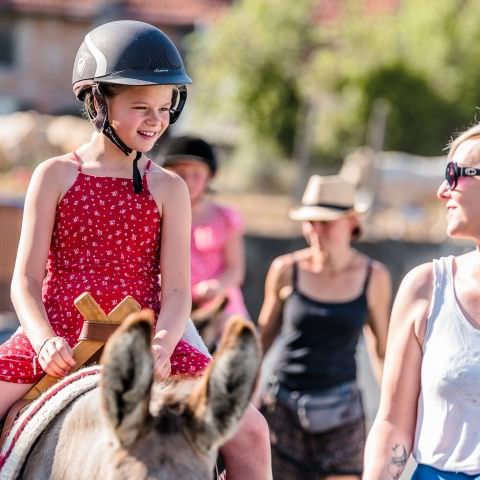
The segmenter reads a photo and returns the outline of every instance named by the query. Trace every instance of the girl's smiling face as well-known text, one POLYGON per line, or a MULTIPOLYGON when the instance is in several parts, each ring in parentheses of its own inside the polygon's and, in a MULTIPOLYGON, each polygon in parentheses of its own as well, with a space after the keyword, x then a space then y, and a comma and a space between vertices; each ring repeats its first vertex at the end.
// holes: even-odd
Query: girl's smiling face
POLYGON ((174 87, 170 85, 147 85, 145 86, 134 86, 120 87, 115 95, 107 99, 110 124, 122 141, 133 150, 144 152, 151 150, 158 139, 169 126, 171 102, 174 87))

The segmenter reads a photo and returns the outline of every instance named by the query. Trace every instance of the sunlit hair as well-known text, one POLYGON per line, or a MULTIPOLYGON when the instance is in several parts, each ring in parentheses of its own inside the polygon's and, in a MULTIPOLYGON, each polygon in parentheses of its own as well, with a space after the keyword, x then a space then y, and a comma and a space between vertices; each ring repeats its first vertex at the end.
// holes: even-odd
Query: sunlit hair
MULTIPOLYGON (((466 141, 474 139, 480 140, 480 124, 477 124, 460 134, 449 143, 448 148, 448 161, 451 161, 457 149, 460 145, 466 141)), ((474 164, 478 163, 476 159, 480 159, 479 154, 478 148, 475 148, 477 154, 473 157, 471 157, 471 161, 468 161, 468 163, 474 164)))
MULTIPOLYGON (((91 88, 85 95, 84 102, 84 113, 88 120, 96 116, 97 113, 93 94, 91 88)), ((105 84, 101 84, 100 88, 103 95, 107 98, 112 98, 120 93, 129 87, 125 85, 105 84)))

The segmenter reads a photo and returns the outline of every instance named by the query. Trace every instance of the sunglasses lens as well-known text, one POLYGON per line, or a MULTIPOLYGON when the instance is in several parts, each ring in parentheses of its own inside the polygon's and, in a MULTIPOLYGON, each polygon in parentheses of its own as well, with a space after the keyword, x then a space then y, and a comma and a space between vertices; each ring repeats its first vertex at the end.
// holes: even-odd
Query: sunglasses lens
POLYGON ((445 175, 445 178, 448 184, 451 189, 455 188, 457 179, 456 176, 455 167, 453 162, 451 162, 447 164, 445 175))

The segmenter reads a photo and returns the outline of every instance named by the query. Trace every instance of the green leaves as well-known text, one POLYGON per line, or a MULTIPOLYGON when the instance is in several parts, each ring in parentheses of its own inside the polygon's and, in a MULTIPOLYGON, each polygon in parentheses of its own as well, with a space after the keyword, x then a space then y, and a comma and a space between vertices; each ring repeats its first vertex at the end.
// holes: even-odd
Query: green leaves
POLYGON ((302 125, 302 117, 306 105, 315 105, 310 157, 319 164, 334 160, 340 162, 347 151, 365 143, 367 126, 375 99, 384 98, 390 105, 386 129, 385 148, 426 155, 439 155, 450 139, 450 135, 473 122, 476 106, 480 104, 480 31, 478 25, 480 2, 471 0, 402 0, 396 10, 379 12, 368 11, 363 0, 347 0, 339 18, 323 23, 318 15, 320 2, 313 0, 296 0, 292 2, 273 0, 244 0, 234 2, 230 11, 211 29, 195 35, 190 42, 192 52, 188 62, 193 68, 195 100, 194 106, 202 123, 208 121, 237 126, 238 142, 274 145, 281 157, 292 158, 302 125))

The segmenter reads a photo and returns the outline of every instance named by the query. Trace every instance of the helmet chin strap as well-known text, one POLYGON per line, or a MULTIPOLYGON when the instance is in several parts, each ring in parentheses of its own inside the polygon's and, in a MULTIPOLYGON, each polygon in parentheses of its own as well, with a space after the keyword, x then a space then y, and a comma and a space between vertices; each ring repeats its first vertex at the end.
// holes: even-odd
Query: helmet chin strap
MULTIPOLYGON (((105 120, 102 132, 108 139, 122 151, 125 155, 129 156, 133 150, 130 148, 122 141, 108 122, 108 119, 105 120)), ((134 192, 138 194, 142 192, 143 188, 142 182, 142 178, 138 166, 138 161, 141 157, 142 153, 137 151, 135 158, 133 161, 133 176, 132 174, 134 192)))
MULTIPOLYGON (((93 120, 96 128, 101 132, 118 148, 127 156, 128 156, 134 151, 123 142, 109 123, 108 116, 108 111, 104 96, 98 86, 94 85, 92 88, 92 92, 96 101, 100 108, 93 120)), ((133 161, 133 176, 132 174, 134 192, 138 194, 143 191, 142 178, 138 166, 138 161, 141 157, 142 153, 137 151, 135 158, 133 161)))

